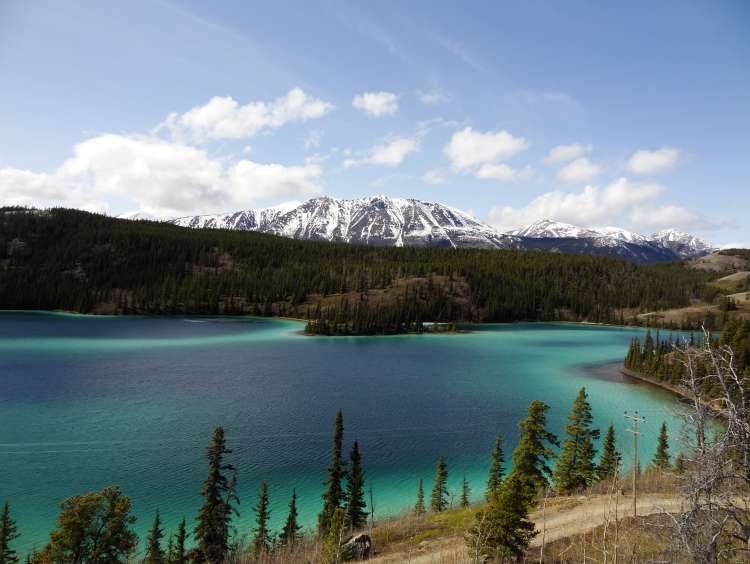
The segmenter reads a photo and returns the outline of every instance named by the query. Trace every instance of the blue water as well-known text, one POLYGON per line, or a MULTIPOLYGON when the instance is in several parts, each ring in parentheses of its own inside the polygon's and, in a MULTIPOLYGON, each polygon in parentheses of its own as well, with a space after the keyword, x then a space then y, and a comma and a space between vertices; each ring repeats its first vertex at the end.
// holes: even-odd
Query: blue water
POLYGON ((507 460, 517 439, 517 424, 534 398, 550 403, 550 428, 560 434, 578 388, 585 385, 590 395, 596 423, 603 428, 614 420, 625 459, 631 455, 624 431, 623 411, 637 409, 647 418, 639 451, 644 460, 652 457, 659 426, 664 419, 676 430, 675 400, 664 391, 624 381, 613 364, 621 360, 636 329, 564 324, 485 325, 459 335, 330 338, 302 336, 297 322, 251 318, 88 317, 75 315, 13 312, 0 314, 0 500, 8 498, 22 536, 16 543, 21 552, 44 544, 57 516, 59 502, 68 496, 117 484, 132 498, 138 532, 144 535, 157 508, 170 531, 183 516, 193 519, 201 501, 198 492, 206 471, 204 451, 215 425, 225 426, 232 461, 239 470, 240 533, 249 533, 254 515, 252 509, 260 480, 269 479, 273 524, 280 527, 292 488, 298 489, 301 519, 311 527, 319 510, 336 409, 344 409, 346 451, 355 438, 361 442, 368 486, 373 488, 376 517, 412 507, 419 477, 430 487, 437 457, 445 455, 449 469, 449 486, 455 493, 465 473, 476 500, 482 495, 491 447, 497 432, 505 434, 507 460))

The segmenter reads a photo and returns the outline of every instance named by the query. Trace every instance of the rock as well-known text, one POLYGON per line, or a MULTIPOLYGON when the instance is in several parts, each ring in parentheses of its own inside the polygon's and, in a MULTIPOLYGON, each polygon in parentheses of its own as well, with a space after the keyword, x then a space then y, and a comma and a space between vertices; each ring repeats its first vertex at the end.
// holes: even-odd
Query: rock
POLYGON ((342 545, 341 550, 342 557, 344 561, 361 560, 367 560, 370 555, 372 544, 371 538, 367 534, 361 533, 362 534, 355 535, 346 540, 342 545))

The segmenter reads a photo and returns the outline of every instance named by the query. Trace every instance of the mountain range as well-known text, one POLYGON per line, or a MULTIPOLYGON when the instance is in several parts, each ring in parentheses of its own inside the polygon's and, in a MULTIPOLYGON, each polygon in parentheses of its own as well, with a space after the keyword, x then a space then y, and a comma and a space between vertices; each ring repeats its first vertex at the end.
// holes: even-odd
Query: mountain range
MULTIPOLYGON (((614 256, 642 263, 649 263, 693 258, 709 254, 715 250, 709 242, 675 229, 665 230, 646 236, 615 227, 580 227, 548 219, 542 219, 522 228, 507 232, 502 232, 473 218, 470 214, 446 205, 413 199, 378 196, 350 199, 340 199, 324 196, 302 202, 266 208, 244 210, 226 214, 186 216, 170 220, 174 224, 186 227, 257 231, 291 238, 383 246, 417 246, 426 247, 521 249, 614 256)), ((144 219, 138 214, 129 214, 128 219, 144 219)))

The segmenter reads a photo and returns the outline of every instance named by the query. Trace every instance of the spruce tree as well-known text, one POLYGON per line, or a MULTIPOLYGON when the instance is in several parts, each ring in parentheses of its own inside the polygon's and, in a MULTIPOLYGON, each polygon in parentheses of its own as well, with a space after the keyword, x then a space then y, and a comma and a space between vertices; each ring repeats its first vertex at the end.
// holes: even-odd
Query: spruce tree
POLYGON ((666 422, 663 422, 661 426, 657 444, 657 449, 652 462, 655 467, 661 470, 665 470, 669 468, 670 464, 670 460, 667 427, 666 422))
POLYGON ((497 435, 491 456, 491 465, 485 493, 485 497, 488 503, 502 482, 504 473, 504 455, 502 445, 502 439, 501 435, 497 435))
POLYGON ((467 480, 465 474, 462 479, 461 491, 460 502, 460 506, 464 508, 470 506, 470 488, 467 480))
POLYGON ((474 526, 467 531, 466 540, 472 556, 477 561, 485 561, 485 558, 498 562, 506 562, 512 560, 520 561, 531 540, 537 533, 534 524, 529 518, 529 508, 535 495, 534 490, 537 486, 536 481, 514 471, 503 482, 493 496, 487 507, 477 513, 474 526))
POLYGON ((526 419, 519 424, 520 432, 520 437, 518 445, 513 454, 513 469, 511 474, 516 474, 520 479, 514 482, 531 488, 532 497, 548 485, 548 477, 551 473, 548 462, 554 455, 554 451, 546 444, 558 446, 559 444, 557 437, 546 429, 546 414, 549 409, 548 405, 538 400, 534 400, 529 406, 526 419))
POLYGON ((437 460, 435 481, 432 488, 431 494, 430 507, 431 511, 438 512, 444 511, 447 507, 448 503, 447 498, 448 494, 447 489, 447 481, 448 475, 447 466, 443 457, 442 456, 437 460))
POLYGON ((351 530, 359 529, 366 525, 367 517, 368 513, 365 511, 366 505, 364 494, 364 473, 362 467, 362 462, 358 442, 355 440, 352 446, 349 459, 348 475, 346 491, 345 526, 351 530))
POLYGON ((157 509, 151 529, 147 538, 147 552, 144 560, 144 564, 163 564, 165 560, 165 554, 161 546, 161 541, 164 535, 161 525, 159 512, 157 509))
POLYGON ((303 528, 298 522, 297 497, 295 489, 293 491, 289 506, 288 514, 280 536, 280 540, 283 545, 290 546, 296 543, 300 536, 299 531, 303 528))
POLYGON ((596 471, 598 480, 602 481, 613 477, 617 474, 621 460, 621 455, 616 449, 615 431, 613 426, 610 422, 605 438, 603 446, 602 453, 599 464, 596 471))
POLYGON ((268 523, 270 516, 268 489, 267 481, 263 481, 259 491, 257 504, 255 508, 256 518, 256 525, 253 531, 253 538, 251 548, 252 556, 257 559, 261 555, 268 552, 271 548, 272 536, 268 528, 268 523))
POLYGON ((209 465, 209 472, 200 493, 205 498, 197 518, 197 524, 194 532, 197 545, 195 560, 199 562, 220 563, 225 561, 229 548, 229 537, 232 515, 237 513, 232 504, 237 501, 234 491, 235 481, 233 476, 228 477, 226 473, 234 473, 234 466, 225 462, 225 457, 232 452, 226 445, 223 427, 216 427, 214 431, 211 445, 207 448, 207 457, 209 465))
POLYGON ((424 494, 423 479, 420 479, 418 485, 415 507, 414 509, 417 516, 421 515, 425 513, 424 494))
POLYGON ((18 560, 16 552, 11 546, 13 541, 19 537, 16 523, 11 517, 9 503, 5 500, 0 518, 0 564, 16 564, 18 560))
POLYGON ((685 459, 684 454, 680 452, 677 456, 675 460, 674 467, 674 471, 677 475, 681 475, 685 473, 686 467, 685 459))
POLYGON ((345 474, 345 470, 342 461, 342 448, 344 427, 343 424, 343 415, 341 410, 339 410, 336 417, 334 431, 331 458, 328 469, 328 476, 325 483, 326 489, 323 495, 323 507, 321 512, 318 517, 318 533, 324 536, 329 530, 335 510, 340 507, 344 499, 344 494, 342 486, 342 481, 345 474))
POLYGON ((564 443, 555 468, 553 479, 556 490, 560 493, 569 493, 582 490, 592 483, 595 477, 596 467, 594 462, 595 450, 592 442, 599 437, 599 429, 590 429, 593 419, 585 388, 582 387, 576 397, 566 430, 567 437, 564 443))

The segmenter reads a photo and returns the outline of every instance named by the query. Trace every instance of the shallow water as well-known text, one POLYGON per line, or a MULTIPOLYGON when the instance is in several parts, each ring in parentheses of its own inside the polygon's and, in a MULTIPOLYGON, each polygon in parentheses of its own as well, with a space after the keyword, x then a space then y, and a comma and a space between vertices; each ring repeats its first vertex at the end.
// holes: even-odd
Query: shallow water
POLYGON ((256 492, 262 479, 269 479, 273 525, 279 529, 293 487, 297 489, 302 521, 312 527, 320 504, 336 409, 344 409, 346 451, 355 437, 361 443, 368 487, 373 486, 376 517, 406 509, 412 505, 419 477, 429 491, 437 456, 447 457, 450 490, 457 493, 464 473, 477 500, 482 496, 494 435, 504 433, 507 460, 517 439, 517 424, 534 398, 550 403, 549 427, 560 435, 574 398, 581 385, 589 391, 596 423, 603 428, 614 420, 620 448, 631 458, 622 412, 636 409, 647 417, 639 450, 644 461, 653 455, 659 426, 664 419, 676 430, 675 399, 664 391, 622 380, 617 367, 637 329, 565 324, 483 325, 466 334, 380 337, 301 337, 301 323, 253 318, 92 317, 61 314, 12 312, 0 314, 0 497, 8 499, 22 535, 16 545, 22 552, 45 543, 62 498, 117 483, 132 499, 139 533, 144 535, 157 507, 169 531, 184 516, 194 518, 201 501, 198 492, 205 473, 204 451, 215 425, 225 426, 232 461, 239 470, 240 519, 236 523, 243 534, 251 530, 256 492))

